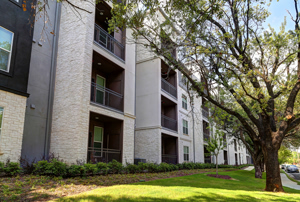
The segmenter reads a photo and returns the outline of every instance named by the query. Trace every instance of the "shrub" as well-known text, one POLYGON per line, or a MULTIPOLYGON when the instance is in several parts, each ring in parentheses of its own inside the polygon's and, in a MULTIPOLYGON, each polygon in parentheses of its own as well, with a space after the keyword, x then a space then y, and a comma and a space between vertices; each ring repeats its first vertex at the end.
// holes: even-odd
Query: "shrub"
POLYGON ((50 174, 49 171, 50 173, 49 168, 50 166, 48 161, 46 160, 41 160, 34 164, 34 173, 40 175, 48 175, 50 174))
POLYGON ((4 168, 4 170, 3 168, 5 174, 9 176, 13 176, 19 174, 21 171, 22 170, 19 164, 20 163, 12 162, 8 162, 4 168))
POLYGON ((158 167, 159 172, 166 172, 171 171, 171 168, 170 164, 164 163, 165 162, 161 163, 158 167))
POLYGON ((108 165, 109 169, 112 174, 119 173, 121 173, 123 171, 123 167, 122 163, 120 163, 114 159, 112 161, 108 163, 108 165))
POLYGON ((20 157, 19 161, 20 163, 20 167, 21 165, 24 174, 31 174, 34 172, 35 166, 34 168, 34 164, 36 161, 35 157, 33 160, 29 160, 26 156, 24 157, 20 157))
POLYGON ((139 168, 141 172, 147 170, 148 170, 148 164, 147 163, 139 162, 138 164, 138 168, 139 168))
POLYGON ((52 162, 49 162, 45 160, 40 161, 33 165, 35 165, 34 173, 40 175, 47 175, 62 176, 66 176, 67 174, 67 166, 65 163, 58 160, 54 158, 50 161, 52 162))
POLYGON ((148 163, 148 172, 151 173, 159 172, 159 166, 156 164, 152 163, 148 163))
POLYGON ((97 173, 101 173, 105 175, 107 175, 109 171, 109 168, 107 164, 102 162, 100 162, 96 164, 97 169, 97 173))
POLYGON ((90 163, 86 163, 85 165, 84 163, 84 166, 86 170, 87 175, 92 175, 97 174, 98 170, 97 165, 95 164, 90 163))
POLYGON ((2 162, 0 162, 0 176, 2 172, 3 174, 4 170, 5 164, 2 162))
POLYGON ((132 173, 133 174, 138 173, 142 172, 141 171, 138 165, 132 164, 127 164, 125 170, 126 168, 127 173, 132 173))
POLYGON ((85 176, 86 174, 86 167, 79 165, 71 165, 68 169, 68 173, 67 175, 71 177, 80 176, 85 176))

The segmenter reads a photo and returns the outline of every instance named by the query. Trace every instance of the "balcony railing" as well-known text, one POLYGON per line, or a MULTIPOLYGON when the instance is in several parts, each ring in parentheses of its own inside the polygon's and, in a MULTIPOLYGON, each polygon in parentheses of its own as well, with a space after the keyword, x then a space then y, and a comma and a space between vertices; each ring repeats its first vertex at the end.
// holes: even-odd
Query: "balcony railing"
POLYGON ((93 147, 89 147, 88 150, 88 154, 89 160, 95 163, 98 162, 110 162, 115 159, 116 161, 121 162, 122 162, 121 155, 121 150, 112 149, 102 148, 103 149, 93 147))
POLYGON ((209 114, 208 110, 207 110, 203 108, 202 109, 202 116, 208 119, 209 115, 209 114))
POLYGON ((211 157, 205 157, 204 162, 205 163, 211 163, 211 157))
POLYGON ((177 131, 177 121, 173 119, 163 115, 161 115, 161 123, 162 127, 173 130, 173 131, 177 131))
POLYGON ((177 88, 175 87, 164 79, 162 77, 161 80, 161 84, 162 90, 174 97, 177 98, 177 88))
POLYGON ((112 53, 116 56, 123 60, 125 60, 125 46, 118 41, 112 36, 109 34, 102 28, 99 25, 95 24, 95 31, 94 40, 100 45, 112 53))
POLYGON ((162 155, 162 162, 174 164, 177 164, 177 155, 163 154, 162 155))
POLYGON ((209 141, 210 139, 210 134, 206 132, 203 132, 203 135, 204 141, 209 141))
POLYGON ((93 82, 92 81, 91 88, 91 101, 95 103, 115 109, 119 111, 123 111, 123 95, 114 91, 99 85, 93 82))

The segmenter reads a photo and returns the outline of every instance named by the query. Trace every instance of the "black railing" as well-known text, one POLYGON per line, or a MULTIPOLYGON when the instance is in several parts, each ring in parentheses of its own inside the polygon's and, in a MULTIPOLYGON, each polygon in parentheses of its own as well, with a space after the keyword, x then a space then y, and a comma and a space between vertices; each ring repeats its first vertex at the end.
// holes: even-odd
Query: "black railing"
POLYGON ((202 109, 202 116, 206 118, 210 117, 209 116, 209 114, 208 110, 207 110, 203 108, 202 109))
POLYGON ((203 132, 203 137, 204 141, 209 141, 210 139, 210 134, 206 132, 203 132))
POLYGON ((123 111, 123 95, 114 91, 99 85, 93 82, 92 81, 91 88, 91 101, 95 103, 109 107, 115 109, 119 111, 123 111))
POLYGON ((177 88, 175 87, 167 81, 165 79, 161 78, 161 84, 162 90, 176 98, 177 98, 177 88))
POLYGON ((205 157, 204 162, 205 163, 211 163, 211 157, 205 157))
POLYGON ((114 37, 109 34, 102 28, 99 25, 95 24, 95 31, 94 40, 100 45, 115 55, 123 60, 125 60, 125 46, 114 38, 114 37))
POLYGON ((101 162, 110 162, 113 160, 115 160, 119 162, 122 162, 121 155, 121 150, 112 149, 102 148, 103 149, 93 147, 89 147, 88 150, 88 161, 90 161, 94 163, 101 162))
POLYGON ((174 164, 177 164, 177 155, 166 154, 162 154, 162 162, 174 164))
POLYGON ((224 148, 227 147, 227 141, 225 140, 223 140, 223 146, 224 148))
POLYGON ((177 131, 177 121, 169 117, 162 115, 161 116, 161 123, 162 127, 170 129, 174 131, 177 131))

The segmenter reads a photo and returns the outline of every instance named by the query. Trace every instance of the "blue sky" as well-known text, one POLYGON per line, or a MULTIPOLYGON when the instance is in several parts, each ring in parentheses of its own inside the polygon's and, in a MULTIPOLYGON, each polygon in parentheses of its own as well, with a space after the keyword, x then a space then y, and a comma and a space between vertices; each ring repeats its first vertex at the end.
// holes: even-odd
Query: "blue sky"
MULTIPOLYGON (((271 26, 271 27, 275 28, 278 32, 281 25, 281 24, 284 20, 284 16, 286 16, 287 21, 286 30, 294 29, 294 24, 290 16, 287 11, 288 9, 294 18, 295 17, 294 0, 280 0, 278 3, 277 0, 272 0, 272 2, 268 10, 272 13, 271 14, 265 23, 264 25, 267 29, 269 23, 271 26)), ((299 7, 300 9, 300 4, 299 7)))

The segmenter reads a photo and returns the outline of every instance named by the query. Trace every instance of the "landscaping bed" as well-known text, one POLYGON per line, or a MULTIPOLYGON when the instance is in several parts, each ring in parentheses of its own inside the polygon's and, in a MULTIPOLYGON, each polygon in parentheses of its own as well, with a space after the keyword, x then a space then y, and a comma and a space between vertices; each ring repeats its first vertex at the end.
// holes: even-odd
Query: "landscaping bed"
MULTIPOLYGON (((190 175, 211 172, 215 172, 215 169, 197 169, 193 170, 181 170, 169 172, 155 173, 122 174, 113 174, 84 177, 67 178, 46 176, 24 175, 13 177, 4 177, 0 178, 0 201, 47 201, 53 199, 76 194, 95 189, 114 185, 127 184, 143 181, 147 182, 153 180, 170 178, 190 175)), ((222 171, 226 169, 218 169, 222 171)))

